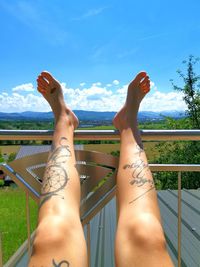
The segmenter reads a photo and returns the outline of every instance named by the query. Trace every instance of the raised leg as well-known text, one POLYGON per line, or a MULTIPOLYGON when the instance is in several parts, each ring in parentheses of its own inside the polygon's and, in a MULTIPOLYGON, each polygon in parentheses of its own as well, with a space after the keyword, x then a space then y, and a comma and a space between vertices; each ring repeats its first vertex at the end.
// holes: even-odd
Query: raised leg
POLYGON ((137 267, 149 267, 153 266, 164 267, 173 266, 173 265, 166 249, 166 243, 162 227, 156 192, 152 175, 150 171, 145 153, 137 126, 137 115, 140 103, 145 95, 150 89, 150 82, 149 78, 145 72, 140 72, 130 84, 128 88, 126 103, 114 118, 113 122, 115 126, 120 132, 121 143, 120 158, 117 180, 117 197, 119 213, 115 247, 116 267, 128 267, 132 266, 137 267))
POLYGON ((80 182, 76 167, 76 163, 73 144, 73 138, 74 130, 78 124, 78 120, 72 111, 65 105, 62 90, 60 84, 47 72, 43 72, 38 77, 38 90, 50 104, 55 117, 55 130, 53 140, 52 149, 49 156, 44 176, 42 185, 38 224, 36 231, 36 236, 34 242, 32 255, 29 263, 29 267, 51 266, 70 267, 68 266, 79 267, 87 267, 87 257, 86 244, 82 227, 80 220, 79 210, 80 202, 80 182))

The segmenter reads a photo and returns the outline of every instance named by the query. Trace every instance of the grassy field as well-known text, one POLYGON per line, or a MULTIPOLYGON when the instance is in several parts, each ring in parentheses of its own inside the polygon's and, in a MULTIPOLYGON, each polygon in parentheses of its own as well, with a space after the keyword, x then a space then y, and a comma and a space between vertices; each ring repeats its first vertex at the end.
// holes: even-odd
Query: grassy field
MULTIPOLYGON (((18 188, 10 188, 4 187, 6 188, 0 188, 0 232, 2 237, 3 257, 3 263, 6 263, 7 261, 20 246, 27 238, 26 221, 26 210, 25 195, 23 191, 18 188)), ((37 215, 37 206, 35 202, 30 198, 30 213, 31 229, 31 233, 35 229, 36 225, 37 215)))
POLYGON ((19 145, 3 145, 5 146, 0 146, 0 151, 2 154, 6 154, 9 155, 11 153, 17 153, 19 151, 20 147, 19 145))
MULTIPOLYGON (((139 123, 139 129, 166 129, 166 123, 162 121, 158 121, 160 122, 151 122, 143 123, 139 123)), ((116 128, 112 125, 103 125, 101 126, 89 127, 79 128, 79 130, 116 130, 116 128)))
MULTIPOLYGON (((84 146, 84 150, 95 151, 101 152, 104 153, 110 153, 114 151, 116 151, 120 149, 120 144, 118 143, 116 144, 85 144, 84 146)), ((143 142, 145 151, 146 151, 147 156, 151 161, 155 160, 153 159, 158 156, 158 152, 155 147, 158 142, 143 142)))

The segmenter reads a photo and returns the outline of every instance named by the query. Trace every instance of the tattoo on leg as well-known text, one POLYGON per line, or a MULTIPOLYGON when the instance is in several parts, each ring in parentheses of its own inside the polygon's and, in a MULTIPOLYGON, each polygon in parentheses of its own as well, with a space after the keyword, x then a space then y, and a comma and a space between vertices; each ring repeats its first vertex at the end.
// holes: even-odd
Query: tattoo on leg
POLYGON ((68 261, 64 260, 60 261, 62 262, 56 263, 54 259, 52 260, 53 266, 54 267, 69 267, 70 265, 68 261))
POLYGON ((149 169, 149 168, 147 163, 144 163, 144 161, 140 159, 136 160, 138 161, 131 163, 133 164, 127 164, 122 168, 127 169, 133 169, 132 176, 132 178, 130 182, 131 185, 135 185, 139 187, 143 186, 144 184, 148 183, 152 186, 154 186, 154 183, 152 179, 148 179, 144 177, 147 171, 148 173, 149 169))
MULTIPOLYGON (((64 144, 64 143, 69 140, 66 139, 68 138, 62 137, 59 142, 59 146, 55 148, 54 149, 50 155, 48 161, 44 176, 41 192, 41 198, 40 207, 48 200, 52 197, 55 196, 60 196, 63 200, 64 198, 62 191, 65 187, 69 179, 68 175, 67 174, 65 165, 69 157, 71 157, 71 153, 70 149, 68 145, 64 144)), ((52 147, 53 148, 54 144, 52 147)))
POLYGON ((143 196, 147 193, 155 188, 156 187, 152 187, 150 188, 142 194, 137 197, 128 203, 130 204, 137 200, 143 196))
POLYGON ((138 157, 133 163, 124 165, 123 168, 124 170, 128 169, 132 169, 132 177, 130 183, 130 185, 134 185, 138 187, 141 187, 145 185, 145 184, 149 184, 150 185, 150 189, 149 189, 140 196, 133 200, 134 201, 129 202, 130 203, 134 202, 137 199, 144 195, 146 193, 155 188, 153 179, 148 179, 145 177, 148 171, 149 172, 150 172, 149 168, 148 163, 146 163, 140 158, 142 152, 143 154, 144 150, 142 148, 137 145, 136 146, 136 151, 137 149, 136 155, 137 153, 138 157))
POLYGON ((143 153, 144 152, 142 143, 139 147, 138 143, 136 146, 137 152, 137 154, 138 152, 140 157, 141 153, 143 153))

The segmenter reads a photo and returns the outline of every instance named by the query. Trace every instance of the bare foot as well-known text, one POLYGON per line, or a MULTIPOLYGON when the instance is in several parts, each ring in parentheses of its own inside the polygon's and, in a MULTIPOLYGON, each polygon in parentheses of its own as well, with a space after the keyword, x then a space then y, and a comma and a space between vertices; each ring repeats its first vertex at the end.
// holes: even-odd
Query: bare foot
POLYGON ((78 119, 75 115, 66 105, 64 101, 64 97, 60 83, 48 72, 44 71, 38 76, 37 81, 38 85, 37 88, 39 92, 40 92, 50 105, 54 114, 56 122, 62 117, 66 118, 69 123, 73 125, 74 129, 77 128, 78 124, 78 119))
POLYGON ((149 77, 148 77, 146 72, 141 72, 139 73, 138 73, 134 80, 129 84, 128 89, 126 101, 124 105, 120 111, 116 114, 113 120, 113 123, 116 128, 121 132, 125 129, 129 128, 134 129, 137 127, 137 116, 140 104, 145 95, 150 91, 150 82, 149 77))

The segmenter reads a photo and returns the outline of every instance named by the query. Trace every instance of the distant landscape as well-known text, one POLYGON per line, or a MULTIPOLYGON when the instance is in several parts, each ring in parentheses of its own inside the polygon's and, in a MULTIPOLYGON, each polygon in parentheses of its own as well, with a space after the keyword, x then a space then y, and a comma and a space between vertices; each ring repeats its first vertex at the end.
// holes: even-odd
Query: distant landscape
MULTIPOLYGON (((81 128, 97 126, 104 125, 110 125, 112 124, 112 120, 116 112, 98 112, 92 111, 74 110, 75 115, 76 114, 80 121, 80 126, 81 128)), ((8 113, 0 112, 0 120, 1 122, 22 121, 27 123, 31 121, 38 122, 43 121, 49 122, 49 123, 53 121, 53 113, 51 112, 39 112, 25 111, 27 112, 17 113, 8 113)), ((151 122, 159 122, 164 121, 166 117, 170 117, 174 119, 180 119, 185 117, 185 113, 180 111, 167 111, 159 112, 145 111, 141 111, 138 116, 139 120, 140 123, 151 122)))

